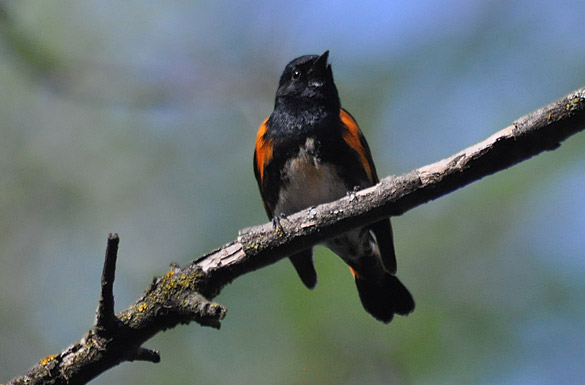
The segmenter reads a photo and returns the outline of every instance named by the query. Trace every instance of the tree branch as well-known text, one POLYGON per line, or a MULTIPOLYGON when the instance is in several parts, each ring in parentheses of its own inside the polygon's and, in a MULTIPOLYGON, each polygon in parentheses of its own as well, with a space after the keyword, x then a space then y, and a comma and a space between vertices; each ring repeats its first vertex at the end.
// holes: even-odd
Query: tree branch
POLYGON ((160 331, 193 321, 205 326, 218 328, 227 311, 222 306, 209 301, 219 293, 223 287, 241 275, 273 263, 286 256, 353 228, 372 223, 384 217, 401 215, 411 209, 527 159, 544 151, 558 148, 562 141, 585 128, 585 88, 581 88, 556 101, 525 116, 490 137, 447 158, 397 177, 393 176, 385 178, 377 185, 348 195, 340 200, 304 210, 281 221, 282 229, 274 229, 271 223, 242 230, 237 239, 199 258, 183 268, 173 265, 168 273, 155 279, 142 297, 127 309, 117 314, 113 313, 113 284, 118 236, 109 236, 102 280, 102 293, 98 309, 96 325, 79 341, 59 354, 47 357, 23 375, 11 380, 8 384, 82 384, 121 362, 139 360, 157 362, 161 359, 157 352, 141 347, 143 343, 160 331))
POLYGON ((115 269, 116 265, 119 240, 118 234, 109 234, 108 237, 105 258, 101 280, 101 292, 96 317, 96 329, 104 331, 104 332, 113 328, 117 322, 114 310, 114 305, 113 284, 115 277, 115 269))

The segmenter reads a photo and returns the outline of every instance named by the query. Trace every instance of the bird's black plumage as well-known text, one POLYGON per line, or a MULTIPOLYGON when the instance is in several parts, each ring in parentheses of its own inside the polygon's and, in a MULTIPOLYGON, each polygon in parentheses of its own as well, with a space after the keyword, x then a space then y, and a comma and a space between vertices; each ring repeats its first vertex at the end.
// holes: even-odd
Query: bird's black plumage
MULTIPOLYGON (((299 211, 305 208, 338 199, 353 190, 371 186, 379 182, 369 147, 355 120, 341 105, 326 51, 323 55, 307 55, 296 58, 285 67, 279 82, 272 114, 261 125, 258 132, 254 156, 254 170, 267 214, 272 219, 299 211)), ((414 302, 409 292, 395 276, 396 262, 391 225, 387 218, 369 226, 351 231, 324 243, 348 264, 355 279, 360 298, 364 308, 376 318, 384 322, 390 322, 395 314, 406 315, 414 309, 414 302)), ((317 277, 312 258, 312 249, 309 248, 289 257, 306 287, 312 288, 316 285, 317 277)))

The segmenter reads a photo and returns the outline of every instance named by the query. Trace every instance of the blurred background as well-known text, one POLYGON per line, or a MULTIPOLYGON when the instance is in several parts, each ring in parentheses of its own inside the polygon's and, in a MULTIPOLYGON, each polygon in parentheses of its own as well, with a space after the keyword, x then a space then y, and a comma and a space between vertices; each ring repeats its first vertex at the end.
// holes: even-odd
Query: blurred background
MULTIPOLYGON (((239 228, 267 222, 252 171, 253 144, 259 123, 271 112, 278 79, 286 63, 299 55, 329 51, 343 105, 356 117, 369 141, 380 176, 403 173, 447 156, 486 137, 525 114, 585 84, 585 2, 576 0, 542 1, 535 0, 363 1, 125 1, 5 0, 0 5, 0 381, 6 381, 80 338, 93 324, 107 233, 119 232, 121 240, 115 292, 118 311, 139 297, 155 275, 165 274, 171 261, 183 264, 236 237, 239 228)), ((585 364, 585 135, 579 133, 558 148, 393 219, 400 277, 414 294, 418 309, 407 318, 398 317, 389 325, 380 324, 363 311, 347 267, 329 251, 318 246, 316 256, 319 283, 315 291, 305 290, 287 260, 235 280, 216 300, 229 308, 220 332, 190 324, 158 335, 145 346, 162 351, 161 364, 125 363, 94 380, 94 384, 431 384, 567 384, 581 382, 585 364)))

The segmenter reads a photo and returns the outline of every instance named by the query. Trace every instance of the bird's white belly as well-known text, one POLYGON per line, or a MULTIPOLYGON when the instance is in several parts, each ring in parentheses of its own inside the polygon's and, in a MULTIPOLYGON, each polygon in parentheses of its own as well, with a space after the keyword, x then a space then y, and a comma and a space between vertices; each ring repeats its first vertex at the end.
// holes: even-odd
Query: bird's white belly
POLYGON ((299 152, 298 156, 288 161, 284 167, 284 173, 289 182, 284 184, 280 191, 278 201, 275 207, 274 214, 291 214, 311 206, 332 201, 344 196, 347 192, 347 188, 339 176, 337 170, 331 165, 326 163, 322 163, 316 154, 314 140, 309 138, 299 152))

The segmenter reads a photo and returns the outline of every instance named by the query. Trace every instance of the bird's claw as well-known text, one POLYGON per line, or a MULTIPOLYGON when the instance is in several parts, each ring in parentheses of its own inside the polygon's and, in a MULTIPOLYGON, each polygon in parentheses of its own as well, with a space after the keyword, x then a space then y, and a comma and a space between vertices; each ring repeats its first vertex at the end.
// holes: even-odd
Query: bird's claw
POLYGON ((274 229, 276 230, 274 231, 284 234, 284 228, 283 228, 281 220, 286 220, 286 215, 283 213, 273 217, 271 221, 274 229))

